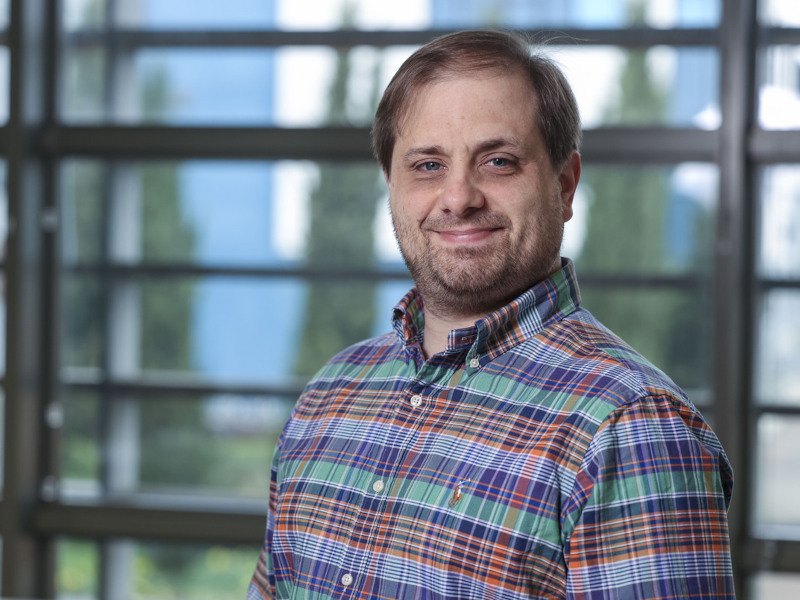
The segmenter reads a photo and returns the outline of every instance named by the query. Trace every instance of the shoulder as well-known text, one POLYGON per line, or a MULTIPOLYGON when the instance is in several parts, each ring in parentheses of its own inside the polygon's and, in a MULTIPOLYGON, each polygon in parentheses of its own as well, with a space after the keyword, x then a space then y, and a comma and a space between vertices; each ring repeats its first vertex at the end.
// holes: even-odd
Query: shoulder
POLYGON ((601 411, 611 412, 641 398, 656 396, 670 397, 681 403, 692 406, 684 391, 666 374, 601 323, 587 310, 580 309, 552 323, 536 336, 519 347, 517 351, 536 362, 547 364, 548 375, 562 392, 567 392, 573 399, 581 397, 602 405, 601 411))
POLYGON ((314 376, 311 380, 312 384, 317 379, 330 377, 353 371, 363 371, 363 368, 377 365, 389 360, 393 360, 399 356, 402 350, 396 334, 390 332, 379 336, 360 341, 345 348, 333 356, 314 376))

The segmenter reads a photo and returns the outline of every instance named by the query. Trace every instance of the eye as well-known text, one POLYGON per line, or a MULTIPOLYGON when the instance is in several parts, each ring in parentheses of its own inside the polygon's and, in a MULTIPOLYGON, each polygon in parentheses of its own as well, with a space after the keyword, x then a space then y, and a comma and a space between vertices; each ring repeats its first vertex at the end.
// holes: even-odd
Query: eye
POLYGON ((491 166, 499 168, 505 168, 510 167, 512 163, 510 159, 503 157, 494 157, 489 160, 488 163, 491 166))
POLYGON ((428 172, 433 172, 437 171, 441 168, 441 164, 435 161, 427 161, 420 164, 418 168, 423 171, 428 172))

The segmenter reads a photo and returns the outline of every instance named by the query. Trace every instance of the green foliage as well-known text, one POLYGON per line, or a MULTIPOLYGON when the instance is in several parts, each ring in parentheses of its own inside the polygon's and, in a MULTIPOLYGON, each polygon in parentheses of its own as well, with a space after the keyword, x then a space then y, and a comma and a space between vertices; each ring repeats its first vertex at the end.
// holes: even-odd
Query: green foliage
MULTIPOLYGON (((345 166, 334 164, 321 164, 318 182, 311 195, 311 213, 306 248, 306 258, 309 267, 324 269, 329 268, 366 269, 374 264, 374 243, 373 224, 375 219, 378 199, 381 195, 379 174, 373 166, 345 166)), ((336 352, 347 345, 370 335, 375 318, 375 287, 372 283, 312 282, 309 286, 304 322, 295 368, 297 375, 308 377, 336 352)), ((333 121, 346 117, 348 101, 347 84, 351 68, 349 55, 340 51, 335 74, 330 89, 329 116, 333 121)))
MULTIPOLYGON (((685 271, 685 264, 670 264, 670 240, 667 226, 670 197, 667 173, 662 167, 586 168, 583 185, 590 190, 592 195, 585 241, 577 262, 580 272, 604 274, 628 273, 649 274, 685 271)), ((678 383, 688 388, 706 386, 710 366, 706 318, 709 295, 701 292, 619 289, 610 291, 583 286, 584 304, 606 324, 657 365, 672 375, 678 383)), ((605 122, 633 124, 653 123, 662 120, 666 109, 666 95, 653 81, 643 52, 631 52, 623 69, 619 94, 606 109, 605 122)), ((691 272, 702 273, 707 268, 708 252, 697 243, 691 272)), ((702 240, 710 218, 706 215, 695 220, 696 231, 681 232, 690 239, 702 240)), ((641 2, 635 0, 631 5, 630 21, 641 24, 644 15, 641 2)))

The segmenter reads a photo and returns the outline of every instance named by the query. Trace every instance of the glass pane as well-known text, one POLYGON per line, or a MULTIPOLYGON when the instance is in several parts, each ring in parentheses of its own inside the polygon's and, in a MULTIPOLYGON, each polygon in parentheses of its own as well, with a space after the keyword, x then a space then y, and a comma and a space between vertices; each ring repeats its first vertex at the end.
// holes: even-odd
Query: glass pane
POLYGON ((194 49, 141 49, 118 55, 113 67, 115 75, 108 73, 106 52, 95 46, 68 46, 65 50, 65 90, 61 109, 65 119, 74 122, 112 121, 126 123, 159 123, 177 125, 206 124, 222 125, 317 126, 325 124, 366 125, 371 121, 377 101, 377 89, 382 90, 399 65, 414 49, 405 47, 382 49, 359 47, 344 53, 325 47, 283 47, 276 49, 229 49, 222 48, 194 49), (344 94, 334 89, 337 77, 347 82, 344 94), (115 81, 116 89, 110 90, 111 81, 115 81))
POLYGON ((101 436, 99 406, 99 398, 96 393, 78 390, 69 390, 62 393, 64 408, 64 423, 62 431, 62 450, 61 457, 62 489, 63 493, 72 496, 96 496, 99 491, 99 487, 102 451, 100 445, 101 436))
POLYGON ((579 274, 676 274, 683 273, 706 274, 712 269, 714 224, 718 192, 717 167, 707 164, 685 163, 674 167, 632 166, 586 166, 574 203, 574 217, 566 225, 563 253, 575 259, 579 274))
POLYGON ((218 495, 263 498, 268 488, 269 468, 277 438, 293 406, 293 401, 280 398, 265 398, 222 395, 205 398, 201 403, 181 398, 156 397, 139 403, 140 433, 139 438, 141 455, 138 475, 139 491, 147 493, 174 493, 181 490, 218 495))
POLYGON ((759 342, 757 347, 756 378, 758 401, 770 404, 800 404, 800 329, 800 289, 794 290, 775 290, 765 294, 761 304, 759 326, 759 342))
POLYGON ((547 52, 562 66, 576 96, 584 127, 660 125, 706 129, 716 129, 720 121, 718 90, 719 68, 718 55, 713 48, 656 47, 645 50, 627 50, 615 47, 593 46, 589 47, 560 47, 548 48, 547 52))
POLYGON ((139 374, 192 373, 219 381, 266 383, 306 377, 314 372, 335 352, 378 331, 385 332, 390 329, 391 307, 401 298, 379 293, 378 283, 347 281, 309 283, 293 279, 267 279, 216 277, 199 280, 191 278, 172 277, 167 280, 150 280, 120 285, 118 291, 121 300, 112 310, 115 314, 110 353, 115 375, 134 378, 139 374))
POLYGON ((0 271, 0 376, 4 375, 6 371, 6 315, 5 274, 0 271))
POLYGON ((72 31, 80 29, 96 29, 100 28, 104 25, 107 12, 107 4, 108 0, 62 0, 62 15, 64 28, 68 31, 72 31))
POLYGON ((800 525, 800 505, 797 501, 800 496, 800 418, 771 415, 764 415, 759 418, 758 431, 757 465, 754 471, 756 479, 755 525, 800 525))
POLYGON ((719 20, 719 0, 681 0, 675 1, 645 0, 634 10, 629 0, 608 0, 601 2, 590 0, 541 0, 534 2, 527 0, 431 0, 431 25, 460 28, 486 26, 525 28, 538 27, 605 27, 612 28, 643 24, 655 27, 699 27, 716 25, 719 20))
POLYGON ((7 165, 5 160, 0 160, 0 262, 4 261, 6 257, 6 251, 8 232, 8 212, 7 179, 7 165))
POLYGON ((284 266, 334 264, 350 268, 376 265, 402 269, 388 214, 385 187, 375 163, 316 163, 305 161, 254 162, 250 161, 195 161, 122 164, 108 169, 98 162, 69 161, 62 172, 63 202, 62 253, 66 263, 98 263, 102 256, 104 206, 103 189, 114 189, 114 200, 109 206, 114 224, 109 243, 116 262, 197 262, 205 265, 258 266, 284 266))
POLYGON ((102 304, 99 281, 87 276, 64 277, 62 288, 67 299, 62 319, 63 329, 62 364, 71 374, 97 377, 103 355, 102 316, 106 310, 113 314, 112 340, 107 359, 115 377, 137 377, 144 373, 158 376, 194 374, 222 382, 276 383, 297 378, 301 381, 313 373, 337 351, 359 340, 390 330, 391 309, 411 285, 405 280, 378 282, 346 281, 307 283, 294 279, 267 279, 220 277, 202 279, 175 277, 117 284, 112 290, 110 307, 102 304))
POLYGON ((63 163, 61 173, 61 190, 62 194, 60 235, 62 246, 62 258, 66 263, 87 262, 100 262, 103 252, 104 198, 106 194, 104 187, 107 180, 107 173, 103 163, 84 160, 74 160, 63 163))
MULTIPOLYGON (((247 586, 258 557, 258 547, 190 544, 158 541, 154 542, 112 541, 107 547, 108 589, 114 590, 115 597, 133 600, 158 600, 170 598, 185 598, 195 600, 240 600, 246 594, 247 586)), ((62 600, 84 600, 99 597, 99 561, 100 547, 92 543, 66 540, 59 543, 59 564, 57 583, 57 599, 62 600), (86 571, 79 571, 82 566, 86 571)))
POLYGON ((583 305, 608 327, 664 371, 685 390, 691 399, 699 406, 705 403, 711 383, 711 321, 705 316, 711 311, 711 295, 708 289, 685 290, 667 289, 602 288, 586 284, 581 287, 583 305))
POLYGON ((10 9, 10 0, 0 0, 0 28, 5 29, 7 28, 9 23, 10 9))
POLYGON ((56 548, 56 581, 57 599, 62 600, 90 600, 98 597, 100 563, 98 547, 95 543, 68 539, 58 541, 56 548))
POLYGON ((61 342, 61 360, 63 366, 100 369, 104 350, 103 336, 104 326, 104 305, 103 288, 101 282, 95 276, 67 274, 62 277, 61 284, 61 325, 62 329, 61 342))
MULTIPOLYGON (((386 3, 369 0, 329 0, 323 3, 316 0, 232 0, 221 13, 215 0, 196 0, 191 11, 182 10, 182 0, 139 0, 121 3, 117 11, 116 24, 126 27, 153 29, 240 29, 267 28, 310 30, 338 29, 344 24, 359 29, 410 29, 493 26, 526 28, 537 27, 624 27, 640 23, 656 27, 714 27, 719 21, 719 0, 646 0, 639 11, 630 11, 628 0, 610 0, 600 3, 589 0, 441 0, 408 0, 402 3, 386 3)), ((95 26, 102 21, 104 1, 66 0, 65 5, 65 25, 68 30, 95 26)))
POLYGON ((752 578, 751 583, 751 597, 755 600, 770 600, 796 598, 800 597, 800 575, 796 574, 778 573, 760 573, 752 578))
MULTIPOLYGON (((760 76, 760 85, 758 99, 758 119, 762 128, 772 130, 787 130, 800 128, 800 91, 798 87, 798 74, 800 70, 800 46, 771 46, 763 51, 762 59, 759 63, 762 69, 760 76)), ((794 13, 798 12, 795 5, 794 13)))
POLYGON ((758 258, 759 271, 764 277, 787 278, 800 278, 800 165, 781 165, 764 169, 761 180, 761 203, 760 234, 758 258))
POLYGON ((140 494, 199 495, 263 499, 268 488, 269 468, 277 437, 294 403, 294 398, 220 394, 207 396, 152 394, 145 399, 126 396, 109 401, 106 411, 107 428, 112 431, 105 457, 100 432, 98 395, 87 392, 70 392, 65 402, 65 425, 63 433, 62 498, 69 500, 92 499, 106 494, 114 496, 140 494), (101 464, 107 469, 106 481, 101 473, 101 464))
MULTIPOLYGON (((67 121, 151 122, 173 124, 258 124, 289 127, 336 125, 369 125, 379 94, 402 61, 414 50, 410 47, 374 48, 361 46, 344 53, 325 47, 287 47, 271 49, 140 49, 119 57, 115 65, 117 90, 109 91, 105 55, 93 46, 66 49, 66 80, 63 112, 67 121), (346 81, 343 92, 335 92, 338 81, 346 81), (114 99, 109 106, 106 97, 114 99)), ((718 78, 718 56, 713 48, 685 48, 655 47, 645 51, 606 47, 573 47, 551 47, 546 51, 562 64, 575 92, 586 128, 610 125, 662 125, 714 129, 719 125, 718 78)))
POLYGON ((10 53, 8 47, 0 47, 0 123, 4 123, 8 121, 10 96, 9 88, 10 84, 10 53))
POLYGON ((797 10, 797 4, 796 0, 760 0, 758 4, 760 11, 760 20, 764 25, 768 25, 788 27, 796 27, 800 26, 800 14, 797 10))

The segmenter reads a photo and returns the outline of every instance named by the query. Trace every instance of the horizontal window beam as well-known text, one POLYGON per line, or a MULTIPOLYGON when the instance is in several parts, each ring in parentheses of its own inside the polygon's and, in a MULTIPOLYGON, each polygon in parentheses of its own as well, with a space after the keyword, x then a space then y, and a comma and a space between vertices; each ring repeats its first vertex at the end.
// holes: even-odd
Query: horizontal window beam
MULTIPOLYGON (((330 281, 353 280, 371 281, 410 280, 410 275, 406 270, 384 271, 365 269, 334 267, 296 268, 270 268, 223 266, 206 266, 189 263, 149 264, 113 264, 109 265, 95 264, 74 264, 63 267, 64 272, 75 275, 89 275, 104 278, 126 278, 224 277, 271 278, 299 278, 311 282, 319 280, 330 281)), ((589 272, 580 274, 580 284, 597 287, 697 288, 710 285, 709 276, 702 274, 613 273, 596 273, 589 272)))
POLYGON ((759 45, 791 45, 800 44, 800 28, 792 27, 766 27, 759 30, 758 41, 759 45))
POLYGON ((800 404, 794 405, 776 402, 774 401, 767 400, 754 406, 759 414, 765 414, 781 416, 800 417, 800 404))
MULTIPOLYGON (((39 141, 40 151, 51 156, 67 155, 125 159, 242 158, 330 160, 342 161, 357 160, 372 161, 369 127, 276 128, 268 127, 178 127, 156 126, 59 126, 43 131, 39 141)), ((609 128, 585 130, 581 154, 589 161, 607 163, 650 163, 713 162, 718 154, 718 133, 714 131, 665 127, 609 128)), ((10 142, 5 130, 0 129, 0 141, 6 149, 10 142)))
POLYGON ((750 138, 749 153, 753 160, 760 163, 800 163, 800 135, 798 130, 774 131, 766 131, 758 129, 753 132, 750 138))
MULTIPOLYGON (((243 47, 324 46, 344 49, 360 46, 386 47, 391 46, 420 46, 438 36, 455 31, 451 29, 405 30, 359 30, 345 29, 325 31, 227 30, 151 30, 114 28, 103 31, 83 31, 64 34, 64 40, 68 47, 95 47, 113 44, 116 49, 196 47, 202 48, 243 47)), ((714 28, 694 28, 660 29, 644 27, 598 28, 548 28, 519 31, 528 35, 534 42, 552 45, 605 45, 635 48, 659 45, 676 46, 713 46, 719 42, 718 30, 714 28)))
MULTIPOLYGON (((795 572, 800 571, 800 539, 760 539, 751 539, 747 542, 743 558, 745 562, 745 569, 752 574, 765 571, 784 572, 795 572)), ((784 536, 788 532, 800 535, 800 527, 780 525, 774 527, 774 532, 784 536)), ((771 533, 768 527, 763 531, 758 531, 761 535, 771 533)))
MULTIPOLYGON (((229 511, 148 507, 129 504, 110 504, 94 503, 83 505, 69 505, 57 503, 42 503, 32 512, 31 525, 34 533, 49 536, 61 536, 89 538, 123 538, 209 542, 252 545, 257 548, 263 539, 265 523, 265 510, 259 511, 248 510, 234 503, 229 511)), ((266 499, 261 504, 266 506, 266 499)))
POLYGON ((103 377, 99 371, 92 369, 73 369, 64 369, 61 376, 61 383, 68 388, 91 391, 102 391, 117 395, 135 395, 144 398, 164 394, 192 397, 220 394, 263 397, 274 396, 285 397, 291 400, 297 399, 306 381, 289 381, 273 384, 263 383, 223 382, 206 380, 199 377, 190 377, 180 374, 163 374, 156 376, 145 373, 136 378, 125 378, 103 377))
POLYGON ((66 273, 78 275, 91 275, 103 278, 126 278, 141 277, 148 278, 203 277, 270 278, 299 278, 310 282, 319 281, 395 281, 410 280, 410 274, 404 269, 379 271, 372 269, 360 269, 334 266, 326 267, 240 267, 233 265, 203 265, 188 263, 167 263, 157 264, 146 264, 127 265, 117 264, 105 265, 75 264, 62 267, 66 273))

